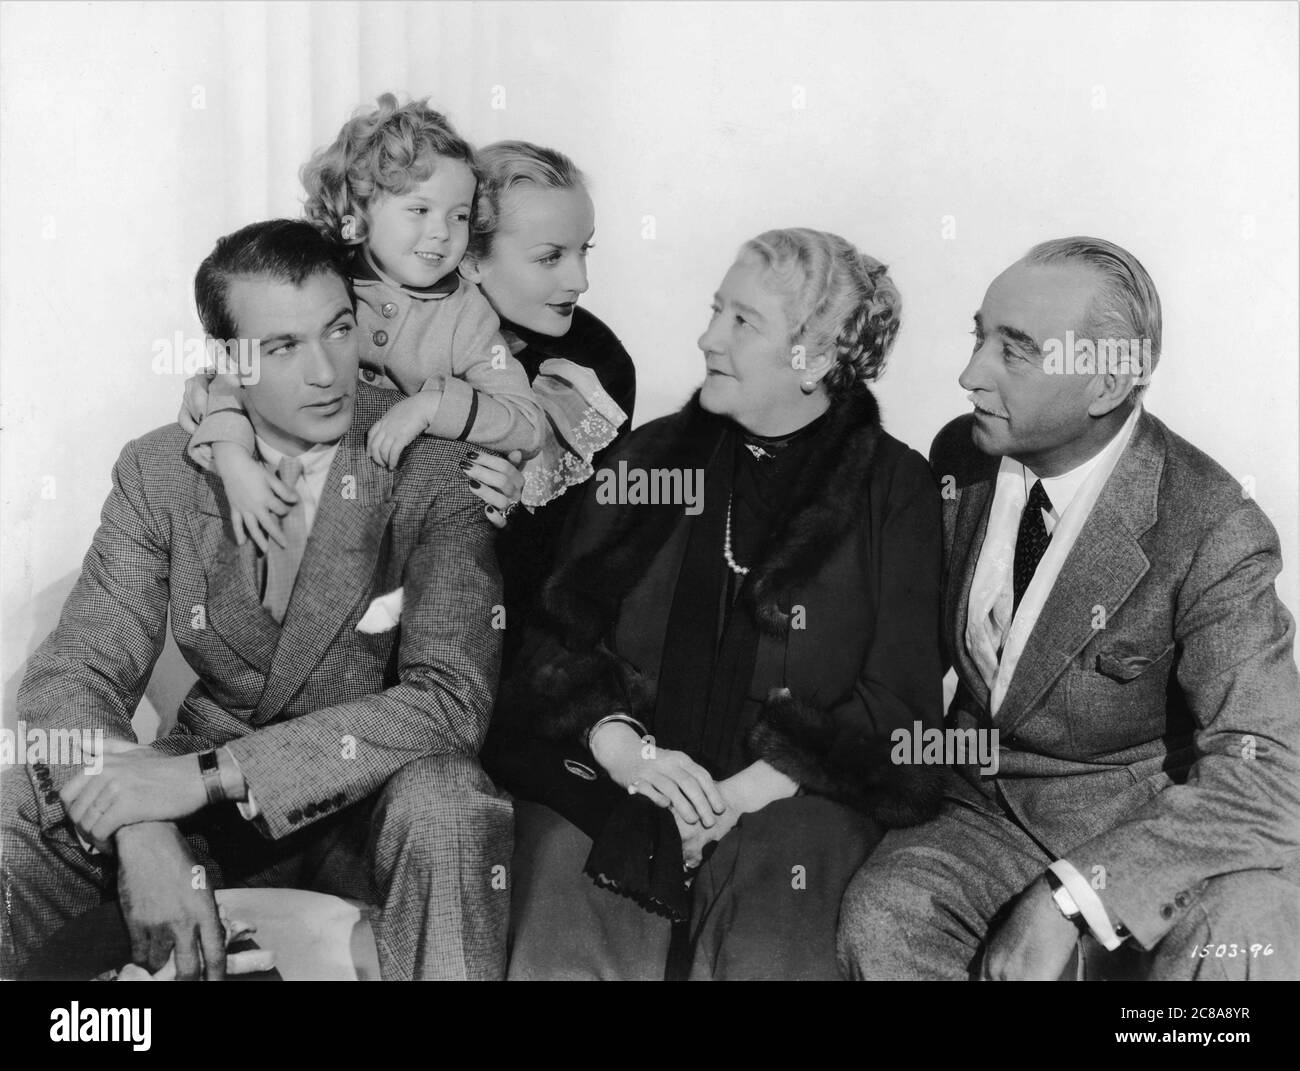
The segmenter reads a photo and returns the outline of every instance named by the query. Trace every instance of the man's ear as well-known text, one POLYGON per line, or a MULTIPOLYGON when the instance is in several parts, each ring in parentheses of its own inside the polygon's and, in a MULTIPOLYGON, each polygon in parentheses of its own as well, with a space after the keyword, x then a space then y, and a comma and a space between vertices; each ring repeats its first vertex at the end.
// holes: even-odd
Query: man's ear
POLYGON ((468 281, 477 285, 482 282, 483 273, 476 257, 466 252, 463 256, 458 270, 462 277, 468 281))
POLYGON ((1098 373, 1095 378, 1100 387, 1100 392, 1093 398, 1088 408, 1089 416, 1102 417, 1110 413, 1123 403, 1130 395, 1139 382, 1139 378, 1128 372, 1122 373, 1098 373))

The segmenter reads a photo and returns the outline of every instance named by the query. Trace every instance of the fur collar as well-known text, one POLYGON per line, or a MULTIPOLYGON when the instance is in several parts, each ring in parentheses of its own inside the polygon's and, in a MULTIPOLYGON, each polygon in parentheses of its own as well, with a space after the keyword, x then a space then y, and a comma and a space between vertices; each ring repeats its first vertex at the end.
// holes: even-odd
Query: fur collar
MULTIPOLYGON (((809 581, 823 564, 826 550, 839 544, 859 519, 864 486, 870 473, 881 430, 878 403, 865 388, 831 408, 825 433, 820 434, 808 462, 807 476, 777 519, 764 557, 753 567, 752 584, 746 589, 761 629, 770 634, 785 634, 790 616, 781 606, 792 591, 809 581)), ((607 507, 612 517, 589 550, 561 569, 545 586, 541 602, 546 615, 563 629, 571 645, 594 646, 614 621, 624 598, 640 581, 682 517, 680 506, 638 506, 607 507)), ((629 437, 619 455, 631 465, 646 468, 707 468, 723 440, 726 422, 700 408, 698 390, 679 413, 650 423, 629 437)))

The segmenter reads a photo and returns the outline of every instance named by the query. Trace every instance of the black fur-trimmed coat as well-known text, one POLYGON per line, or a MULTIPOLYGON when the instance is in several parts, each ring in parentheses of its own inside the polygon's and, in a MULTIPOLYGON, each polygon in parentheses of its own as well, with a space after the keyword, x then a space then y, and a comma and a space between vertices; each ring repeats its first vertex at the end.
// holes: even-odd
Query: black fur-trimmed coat
MULTIPOLYGON (((891 731, 941 726, 940 581, 942 531, 939 493, 925 459, 882 430, 876 400, 865 391, 835 405, 787 509, 776 519, 764 558, 754 565, 743 597, 760 625, 754 670, 741 718, 750 760, 764 759, 812 793, 824 795, 867 813, 884 827, 923 822, 937 811, 943 779, 940 769, 892 763, 891 731)), ((514 794, 547 803, 564 813, 586 790, 575 760, 595 766, 580 744, 586 729, 612 711, 629 711, 653 732, 654 696, 668 618, 691 519, 680 505, 614 505, 598 503, 594 478, 573 518, 516 670, 502 686, 494 751, 516 756, 498 769, 526 771, 526 776, 500 775, 514 794), (539 745, 526 760, 530 739, 539 745)), ((638 428, 605 463, 607 467, 706 469, 717 462, 726 424, 700 407, 697 394, 681 411, 638 428)))

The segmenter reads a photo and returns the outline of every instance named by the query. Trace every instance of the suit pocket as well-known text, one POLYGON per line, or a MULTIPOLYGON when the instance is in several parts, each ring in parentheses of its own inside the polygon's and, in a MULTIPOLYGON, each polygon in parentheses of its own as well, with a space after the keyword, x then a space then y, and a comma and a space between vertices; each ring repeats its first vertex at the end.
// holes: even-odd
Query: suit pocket
POLYGON ((1158 654, 1153 657, 1146 656, 1127 644, 1119 644, 1097 654, 1095 664, 1097 671, 1112 680, 1123 683, 1136 679, 1171 653, 1175 646, 1171 642, 1158 654))
POLYGON ((1166 728, 1169 677, 1173 663, 1174 644, 1136 644, 1112 643, 1102 650, 1084 654, 1068 671, 1068 721, 1071 743, 1080 757, 1098 759, 1160 738, 1166 728))

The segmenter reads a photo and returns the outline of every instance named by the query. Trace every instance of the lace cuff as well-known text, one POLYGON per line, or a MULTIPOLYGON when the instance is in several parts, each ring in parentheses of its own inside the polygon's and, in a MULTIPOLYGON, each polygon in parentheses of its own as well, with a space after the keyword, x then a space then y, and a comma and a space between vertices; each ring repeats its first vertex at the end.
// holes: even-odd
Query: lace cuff
POLYGON ((584 482, 593 475, 592 456, 614 440, 627 416, 602 386, 592 370, 565 359, 552 358, 543 362, 532 385, 533 392, 547 417, 546 433, 541 451, 525 465, 522 503, 529 508, 540 506, 564 493, 570 487, 584 482))

